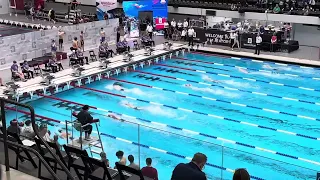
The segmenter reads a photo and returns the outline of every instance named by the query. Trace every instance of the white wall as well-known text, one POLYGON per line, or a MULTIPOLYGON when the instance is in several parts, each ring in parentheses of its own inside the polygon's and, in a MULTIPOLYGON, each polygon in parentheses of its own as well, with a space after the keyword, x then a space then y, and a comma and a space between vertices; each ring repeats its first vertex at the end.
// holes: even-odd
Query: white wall
MULTIPOLYGON (((302 16, 294 15, 274 14, 269 14, 267 15, 263 13, 258 13, 246 12, 243 16, 239 13, 237 11, 233 11, 219 10, 208 9, 209 10, 217 11, 216 12, 216 16, 219 17, 224 17, 248 19, 265 20, 274 21, 278 21, 296 23, 312 24, 316 25, 320 25, 320 18, 311 16, 302 16)), ((207 9, 198 8, 193 8, 181 7, 175 8, 171 6, 168 6, 168 12, 171 13, 187 14, 198 15, 206 15, 206 11, 207 9)))
POLYGON ((0 14, 5 14, 9 13, 9 5, 8 0, 0 0, 0 14))
MULTIPOLYGON (((84 5, 88 5, 95 6, 96 4, 96 0, 78 0, 76 1, 84 5)), ((55 2, 65 3, 69 3, 73 1, 71 0, 55 0, 55 2)), ((0 1, 4 1, 2 0, 0 0, 0 1)))
POLYGON ((212 16, 206 16, 206 21, 209 27, 211 27, 218 23, 222 22, 223 21, 230 21, 233 19, 231 18, 222 17, 212 16))
POLYGON ((293 28, 295 32, 294 35, 294 39, 300 42, 298 43, 301 45, 313 46, 320 47, 320 30, 316 29, 318 28, 314 26, 308 26, 301 24, 294 24, 293 28))

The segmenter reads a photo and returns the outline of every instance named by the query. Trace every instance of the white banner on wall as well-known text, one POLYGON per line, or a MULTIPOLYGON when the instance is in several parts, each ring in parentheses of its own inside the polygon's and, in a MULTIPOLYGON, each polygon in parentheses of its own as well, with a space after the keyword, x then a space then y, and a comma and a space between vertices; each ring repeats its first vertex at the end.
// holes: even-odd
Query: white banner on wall
MULTIPOLYGON (((40 57, 47 53, 51 52, 51 42, 54 38, 58 44, 58 29, 54 29, 52 30, 44 30, 32 32, 10 36, 0 37, 0 69, 7 68, 11 66, 13 61, 22 62, 25 60, 30 60, 33 58, 40 57)), ((76 37, 79 39, 80 32, 83 31, 84 33, 85 49, 97 48, 100 41, 100 37, 99 32, 102 27, 108 36, 106 39, 109 44, 115 43, 116 39, 116 29, 119 24, 119 19, 111 19, 109 20, 99 21, 76 25, 63 27, 62 29, 65 33, 64 40, 64 44, 65 52, 70 52, 69 48, 71 47, 73 38, 76 37)))
POLYGON ((107 11, 117 8, 117 0, 96 0, 97 4, 98 3, 100 4, 96 7, 99 9, 103 11, 103 12, 107 12, 107 11))

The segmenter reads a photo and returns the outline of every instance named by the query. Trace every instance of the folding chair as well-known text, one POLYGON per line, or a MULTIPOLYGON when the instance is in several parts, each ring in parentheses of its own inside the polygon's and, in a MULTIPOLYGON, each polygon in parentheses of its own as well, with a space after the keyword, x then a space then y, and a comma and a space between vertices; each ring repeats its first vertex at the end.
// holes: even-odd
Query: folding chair
POLYGON ((90 58, 91 63, 92 62, 97 61, 97 58, 93 50, 90 50, 89 52, 90 58))
POLYGON ((120 180, 126 180, 127 178, 123 173, 123 171, 136 175, 141 179, 139 180, 144 180, 144 176, 142 174, 141 170, 137 170, 127 166, 119 164, 118 162, 114 163, 116 164, 116 167, 120 176, 120 180))
POLYGON ((85 165, 81 157, 82 156, 88 157, 88 154, 86 150, 82 150, 74 147, 69 146, 65 144, 63 146, 65 150, 68 157, 68 169, 71 170, 71 166, 74 169, 79 179, 82 180, 85 172, 87 170, 85 165), (79 170, 83 171, 81 174, 79 170))
POLYGON ((96 180, 111 180, 117 176, 118 174, 119 173, 115 170, 108 168, 104 162, 100 160, 94 158, 83 156, 81 156, 82 159, 86 167, 87 171, 85 171, 84 180, 89 180, 87 179, 96 180))
POLYGON ((42 73, 41 69, 38 63, 34 65, 34 71, 35 75, 41 75, 42 73))
MULTIPOLYGON (((49 152, 45 152, 44 148, 42 147, 43 145, 40 139, 36 138, 34 139, 38 148, 39 152, 41 155, 46 161, 54 171, 56 174, 57 170, 63 170, 59 167, 57 167, 57 162, 55 158, 49 152)), ((67 157, 67 156, 65 152, 61 152, 56 143, 51 142, 47 142, 50 147, 54 150, 55 150, 56 154, 65 165, 67 166, 65 162, 65 160, 67 157)), ((41 162, 39 159, 38 177, 38 178, 45 179, 51 179, 49 178, 43 177, 41 174, 41 162)))
MULTIPOLYGON (((8 145, 8 147, 16 153, 16 164, 15 169, 18 170, 18 166, 19 160, 19 158, 21 162, 24 162, 26 160, 30 161, 34 168, 37 168, 37 166, 31 155, 27 150, 23 150, 14 146, 12 146, 8 145), (24 153, 26 156, 21 155, 21 153, 24 153)), ((18 134, 7 131, 7 133, 9 140, 16 141, 18 144, 23 145, 24 145, 21 140, 18 134)))

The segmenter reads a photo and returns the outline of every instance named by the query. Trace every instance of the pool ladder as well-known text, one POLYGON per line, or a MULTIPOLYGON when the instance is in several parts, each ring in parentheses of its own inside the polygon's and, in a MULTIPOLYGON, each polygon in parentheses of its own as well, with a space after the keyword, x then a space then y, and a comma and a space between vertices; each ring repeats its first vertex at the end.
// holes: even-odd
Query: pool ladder
POLYGON ((92 134, 97 134, 97 137, 93 136, 91 136, 91 140, 87 141, 88 140, 83 140, 82 137, 83 131, 81 127, 80 130, 80 134, 79 138, 75 138, 74 135, 74 125, 79 122, 71 121, 67 121, 66 119, 66 128, 67 134, 66 132, 67 138, 67 144, 74 146, 83 150, 89 149, 91 156, 94 157, 94 154, 100 155, 101 152, 104 152, 104 148, 102 143, 101 136, 99 130, 98 124, 96 122, 90 124, 92 125, 94 124, 96 128, 97 132, 92 134), (69 135, 68 130, 68 126, 72 125, 71 137, 73 137, 73 139, 70 143, 68 140, 69 139, 68 136, 69 135))

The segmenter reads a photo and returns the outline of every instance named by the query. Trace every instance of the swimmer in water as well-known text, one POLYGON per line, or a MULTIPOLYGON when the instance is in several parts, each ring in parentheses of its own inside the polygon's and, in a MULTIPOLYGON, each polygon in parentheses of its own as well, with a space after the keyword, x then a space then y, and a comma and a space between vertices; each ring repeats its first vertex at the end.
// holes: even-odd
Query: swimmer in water
POLYGON ((250 74, 249 73, 247 70, 242 68, 238 68, 239 71, 246 74, 250 74))
POLYGON ((127 102, 128 103, 124 103, 124 105, 132 109, 138 110, 142 110, 143 109, 132 104, 127 102))
POLYGON ((202 78, 206 81, 217 83, 222 83, 220 81, 212 79, 211 77, 206 76, 202 78))
POLYGON ((276 68, 269 66, 271 65, 266 64, 262 66, 264 67, 263 68, 267 69, 271 69, 273 74, 278 74, 278 71, 280 71, 276 68))
MULTIPOLYGON (((60 138, 65 139, 67 138, 67 133, 60 129, 58 130, 59 134, 58 134, 60 138)), ((68 133, 68 137, 69 136, 72 134, 68 133)))
POLYGON ((125 121, 116 115, 111 113, 107 115, 109 116, 107 117, 109 117, 115 120, 122 121, 122 122, 125 121))
POLYGON ((113 89, 119 91, 123 91, 126 89, 123 88, 121 83, 117 83, 117 82, 113 84, 113 89))

